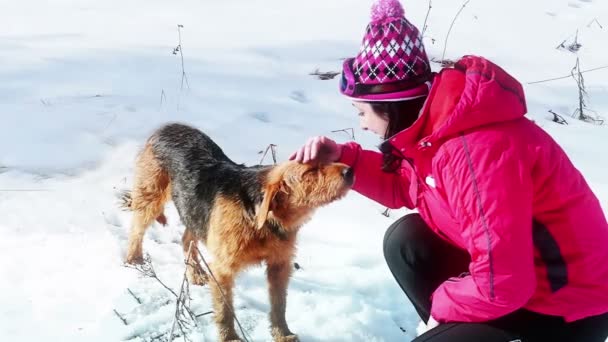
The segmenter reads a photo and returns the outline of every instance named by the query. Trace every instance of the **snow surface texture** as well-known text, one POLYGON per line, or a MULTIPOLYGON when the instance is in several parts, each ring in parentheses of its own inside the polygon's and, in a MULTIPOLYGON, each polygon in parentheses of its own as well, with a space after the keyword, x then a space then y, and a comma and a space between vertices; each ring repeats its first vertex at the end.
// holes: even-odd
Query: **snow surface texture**
MULTIPOLYGON (((314 70, 339 70, 342 58, 355 55, 370 13, 370 0, 249 1, 67 0, 48 2, 23 0, 4 2, 1 7, 0 54, 0 282, 0 340, 5 341, 148 341, 169 331, 175 306, 172 294, 153 279, 140 277, 137 271, 122 267, 130 216, 116 207, 115 192, 131 185, 134 157, 146 137, 160 124, 171 121, 189 122, 210 134, 233 160, 252 165, 261 161, 258 152, 275 143, 280 162, 311 135, 327 135, 341 142, 349 140, 348 133, 331 131, 354 127, 357 141, 373 149, 379 140, 357 129, 357 117, 349 102, 338 94, 336 81, 321 81, 307 75, 314 70), (178 44, 177 24, 182 24, 182 49, 188 83, 181 89, 181 57, 171 53, 178 44)), ((419 319, 384 264, 381 247, 385 228, 406 211, 391 211, 389 218, 380 214, 386 209, 352 192, 346 199, 322 209, 301 231, 297 261, 302 269, 295 271, 289 288, 287 321, 303 341, 386 341, 413 339, 419 319)), ((608 2, 597 0, 482 1, 472 0, 457 20, 449 38, 446 59, 468 54, 482 55, 498 63, 524 83, 569 74, 578 55, 555 47, 565 40, 571 45, 578 28, 579 55, 583 70, 605 65, 608 39, 608 2)), ((574 111, 578 102, 576 84, 571 78, 526 86, 530 116, 560 142, 608 209, 608 128, 578 121, 566 116, 574 111), (552 123, 550 109, 565 116, 570 126, 552 123)), ((180 243, 183 227, 173 206, 167 207, 168 227, 153 226, 147 233, 143 248, 150 254, 158 276, 172 289, 178 290, 184 270, 180 243)), ((236 314, 253 341, 269 341, 267 314, 269 308, 264 270, 259 266, 241 274, 235 289, 236 314)), ((441 58, 447 31, 462 3, 446 0, 435 0, 424 39, 431 58, 441 58)), ((589 107, 608 119, 608 69, 585 74, 589 107)), ((192 340, 214 341, 216 335, 210 314, 199 318, 198 326, 191 331, 192 340)), ((207 287, 192 287, 192 309, 197 315, 212 310, 207 287)), ((427 10, 427 1, 404 1, 407 17, 421 29, 427 10)))

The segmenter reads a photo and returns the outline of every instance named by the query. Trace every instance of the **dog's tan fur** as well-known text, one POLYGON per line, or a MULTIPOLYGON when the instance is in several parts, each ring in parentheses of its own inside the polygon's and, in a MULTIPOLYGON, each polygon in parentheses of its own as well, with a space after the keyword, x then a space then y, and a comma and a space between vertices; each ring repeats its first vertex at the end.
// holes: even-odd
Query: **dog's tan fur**
MULTIPOLYGON (((297 341, 297 337, 289 330, 285 318, 287 288, 292 268, 292 262, 295 252, 297 230, 309 219, 316 208, 342 197, 349 190, 349 184, 345 183, 342 174, 347 165, 336 163, 319 167, 293 162, 287 162, 272 168, 263 181, 264 198, 253 216, 240 202, 217 193, 210 215, 207 239, 203 241, 209 252, 215 258, 210 268, 219 284, 209 280, 198 260, 197 244, 200 239, 196 233, 198 227, 187 227, 183 237, 184 258, 192 260, 187 267, 187 274, 191 283, 201 285, 209 282, 213 299, 215 318, 218 328, 218 335, 221 341, 240 340, 234 328, 232 292, 236 275, 247 266, 266 262, 271 308, 270 319, 272 335, 275 341, 297 341), (270 229, 270 225, 280 226, 284 234, 280 237, 270 229), (192 241, 191 255, 186 255, 192 241)), ((165 203, 171 199, 171 186, 168 174, 162 170, 148 145, 138 158, 131 207, 134 212, 126 259, 126 263, 139 263, 143 260, 142 241, 146 229, 156 219, 160 221, 164 218, 163 210, 165 203)))
POLYGON ((143 238, 146 230, 153 221, 157 219, 161 222, 166 219, 163 215, 165 203, 171 199, 171 191, 169 175, 162 169, 152 153, 150 146, 146 146, 137 159, 133 190, 131 194, 131 200, 130 207, 133 211, 134 215, 132 219, 131 231, 129 237, 128 248, 126 262, 131 264, 143 262, 142 245, 143 238))

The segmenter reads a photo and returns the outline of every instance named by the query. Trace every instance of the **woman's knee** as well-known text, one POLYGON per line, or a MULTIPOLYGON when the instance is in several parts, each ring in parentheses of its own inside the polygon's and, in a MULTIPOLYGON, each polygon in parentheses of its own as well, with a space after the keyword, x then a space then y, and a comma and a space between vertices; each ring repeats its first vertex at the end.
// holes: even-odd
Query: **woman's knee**
POLYGON ((402 255, 404 250, 408 250, 419 244, 422 236, 429 229, 425 222, 422 219, 419 214, 415 213, 403 216, 392 224, 387 230, 384 237, 383 248, 384 254, 387 262, 397 255, 402 255))

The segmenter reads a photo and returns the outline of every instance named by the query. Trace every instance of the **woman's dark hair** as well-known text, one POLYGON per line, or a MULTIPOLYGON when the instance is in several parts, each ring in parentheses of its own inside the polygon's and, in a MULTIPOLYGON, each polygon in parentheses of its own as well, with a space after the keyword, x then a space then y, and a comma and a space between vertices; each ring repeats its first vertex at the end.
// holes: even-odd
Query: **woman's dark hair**
MULTIPOLYGON (((385 140, 411 126, 417 119, 427 97, 421 97, 419 98, 410 100, 393 102, 369 102, 375 113, 387 119, 388 123, 387 129, 383 137, 385 140)), ((382 170, 386 172, 393 172, 398 169, 401 158, 395 155, 391 149, 386 149, 381 151, 383 155, 383 161, 382 170)), ((385 143, 384 146, 390 146, 385 143)))

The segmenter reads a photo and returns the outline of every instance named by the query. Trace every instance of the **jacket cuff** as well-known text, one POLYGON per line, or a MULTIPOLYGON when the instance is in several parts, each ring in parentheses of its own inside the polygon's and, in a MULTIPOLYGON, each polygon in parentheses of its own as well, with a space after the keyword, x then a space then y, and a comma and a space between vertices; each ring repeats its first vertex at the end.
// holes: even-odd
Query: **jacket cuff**
POLYGON ((338 144, 341 149, 341 154, 340 158, 337 162, 343 163, 351 167, 354 167, 358 160, 359 154, 361 148, 359 144, 352 142, 342 144, 338 144))

